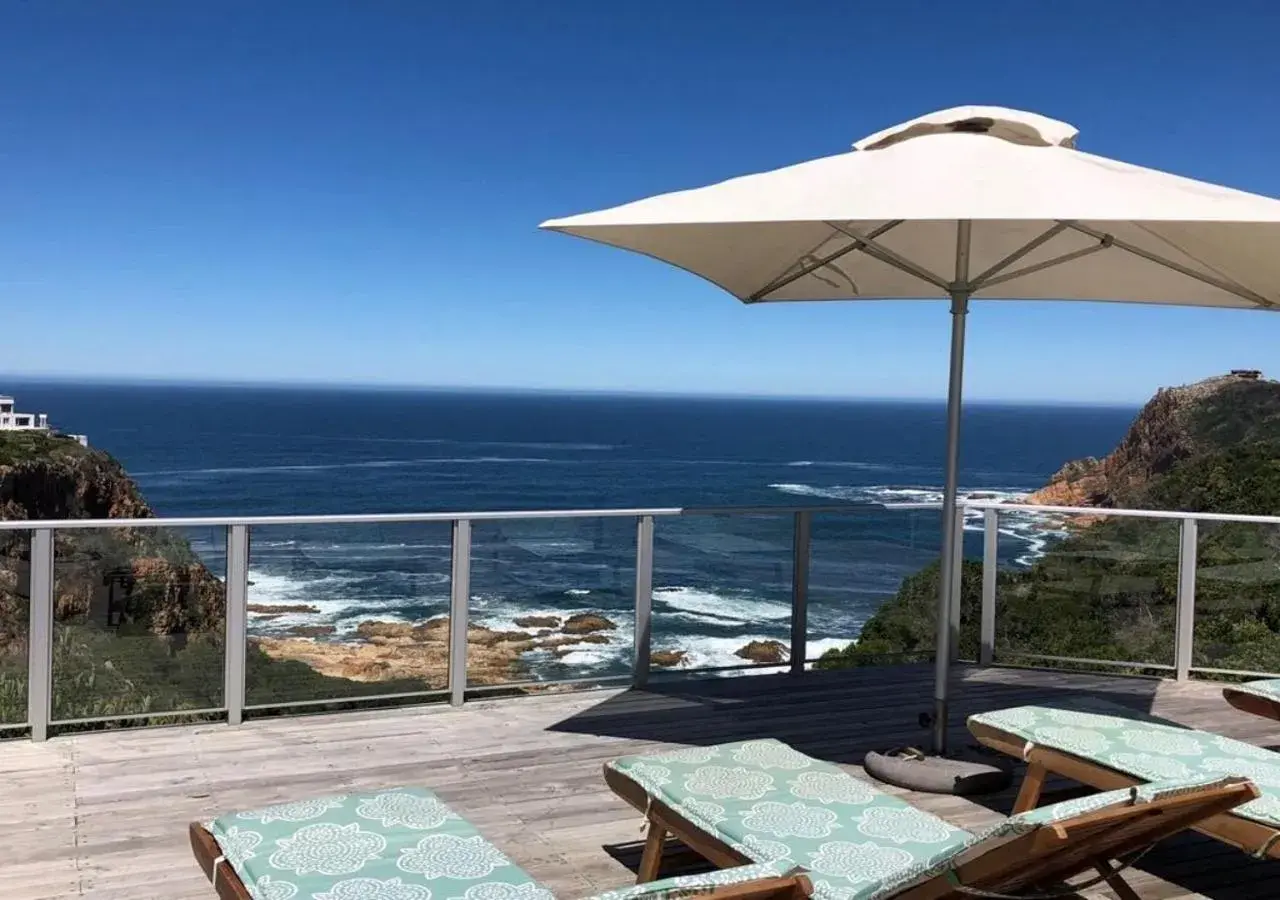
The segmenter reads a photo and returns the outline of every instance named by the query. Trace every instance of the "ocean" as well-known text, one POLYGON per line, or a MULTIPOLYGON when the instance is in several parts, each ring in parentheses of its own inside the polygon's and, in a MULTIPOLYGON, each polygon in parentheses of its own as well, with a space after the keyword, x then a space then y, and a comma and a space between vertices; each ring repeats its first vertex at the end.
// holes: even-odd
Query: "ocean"
MULTIPOLYGON (((850 512, 814 516, 809 635, 811 654, 848 642, 906 576, 937 557, 940 515, 935 511, 867 509, 866 504, 939 500, 946 411, 941 403, 703 398, 385 390, 40 383, 0 384, 22 411, 47 412, 57 428, 82 434, 122 462, 159 516, 191 516, 663 507, 848 505, 850 512)), ((249 600, 254 606, 306 606, 303 612, 260 611, 249 620, 255 634, 282 635, 301 625, 331 625, 340 640, 365 620, 419 621, 448 611, 449 527, 434 524, 256 528, 252 533, 249 600)), ((473 537, 472 616, 475 623, 510 630, 525 616, 599 612, 618 625, 605 644, 578 645, 562 655, 540 651, 527 660, 533 678, 625 672, 630 648, 635 526, 630 518, 476 523, 473 537)), ((682 666, 720 666, 743 662, 734 652, 751 639, 786 639, 789 627, 792 517, 788 514, 745 517, 702 516, 658 519, 655 529, 654 648, 683 652, 682 666)), ((962 489, 1010 499, 1038 487, 1068 459, 1105 454, 1118 442, 1137 411, 1121 407, 969 405, 964 416, 962 489)), ((1009 523, 999 542, 1002 564, 1026 565, 1052 535, 1030 520, 1009 523)), ((207 529, 186 535, 216 574, 224 571, 223 534, 207 529)), ((966 532, 966 554, 981 555, 981 535, 966 532)))

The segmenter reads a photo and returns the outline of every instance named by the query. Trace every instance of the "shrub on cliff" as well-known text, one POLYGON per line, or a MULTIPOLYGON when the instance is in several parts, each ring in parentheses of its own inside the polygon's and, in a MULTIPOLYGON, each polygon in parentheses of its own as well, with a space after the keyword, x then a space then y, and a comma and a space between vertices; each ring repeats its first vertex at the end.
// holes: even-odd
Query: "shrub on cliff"
MULTIPOLYGON (((936 562, 906 578, 894 597, 885 603, 864 626, 857 642, 825 652, 814 666, 823 669, 922 661, 933 658, 936 637, 936 613, 939 585, 940 565, 936 562)), ((962 621, 959 653, 962 658, 976 658, 978 646, 978 617, 981 593, 981 563, 965 561, 962 578, 962 621)))

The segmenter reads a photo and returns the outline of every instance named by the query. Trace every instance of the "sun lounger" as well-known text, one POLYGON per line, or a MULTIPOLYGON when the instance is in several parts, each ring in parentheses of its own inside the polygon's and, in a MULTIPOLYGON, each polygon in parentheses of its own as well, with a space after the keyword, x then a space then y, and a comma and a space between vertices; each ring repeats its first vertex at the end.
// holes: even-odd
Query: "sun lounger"
POLYGON ((1245 712, 1280 721, 1280 679, 1267 679, 1232 685, 1223 688, 1223 696, 1233 706, 1245 712))
MULTIPOLYGON (((499 849, 430 792, 419 788, 394 788, 381 791, 315 798, 227 815, 208 823, 192 822, 188 832, 196 859, 222 900, 553 900, 552 893, 508 859, 499 849)), ((674 900, 695 895, 710 900, 800 900, 810 893, 808 878, 776 862, 669 879, 598 895, 594 900, 674 900)))
POLYGON ((1047 775, 1056 774, 1099 790, 1110 790, 1161 779, 1238 775, 1251 779, 1259 791, 1259 798, 1196 824, 1196 830, 1260 857, 1280 858, 1280 754, 1215 734, 1192 729, 1112 703, 1092 702, 1020 707, 973 715, 968 720, 968 728, 982 744, 1028 762, 1028 769, 1013 811, 1022 812, 1036 807, 1047 775))
POLYGON ((1080 873, 1098 871, 1125 900, 1136 898, 1112 863, 1177 832, 1257 797, 1256 789, 1245 778, 1219 777, 1147 786, 1084 798, 1018 815, 973 835, 885 792, 831 764, 813 759, 776 740, 758 740, 644 756, 625 757, 606 764, 604 776, 614 791, 646 815, 649 827, 640 873, 641 881, 657 876, 665 838, 670 833, 717 865, 729 867, 754 862, 796 865, 809 874, 816 900, 940 900, 982 891, 1004 893, 1053 885, 1080 873))

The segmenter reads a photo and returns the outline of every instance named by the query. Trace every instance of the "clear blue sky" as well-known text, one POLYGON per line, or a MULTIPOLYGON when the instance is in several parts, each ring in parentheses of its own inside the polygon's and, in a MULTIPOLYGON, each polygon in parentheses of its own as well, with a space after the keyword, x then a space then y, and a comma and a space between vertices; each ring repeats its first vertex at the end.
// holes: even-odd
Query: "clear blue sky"
MULTIPOLYGON (((943 303, 789 304, 746 308, 695 278, 648 260, 535 229, 541 220, 840 151, 869 132, 934 109, 970 102, 1025 107, 1078 125, 1083 149, 1267 194, 1280 195, 1279 12, 1272 2, 823 2, 527 0, 287 2, 132 0, 0 0, 0 373, 73 375, 873 396, 943 397, 948 319, 943 303)), ((970 319, 968 396, 993 399, 1142 400, 1157 387, 1247 365, 1280 375, 1280 315, 1074 304, 978 304, 970 319)))

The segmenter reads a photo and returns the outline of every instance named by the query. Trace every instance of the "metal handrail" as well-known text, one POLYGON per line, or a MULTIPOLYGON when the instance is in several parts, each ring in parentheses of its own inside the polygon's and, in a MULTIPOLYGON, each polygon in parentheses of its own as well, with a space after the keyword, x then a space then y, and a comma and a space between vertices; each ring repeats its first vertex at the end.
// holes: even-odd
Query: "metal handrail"
POLYGON ((844 514, 882 510, 885 505, 870 503, 848 503, 822 505, 669 507, 643 508, 555 509, 400 513, 231 516, 36 520, 0 520, 0 531, 24 531, 38 528, 60 530, 110 528, 120 529, 298 525, 447 523, 459 520, 481 521, 594 518, 634 518, 639 517, 787 515, 799 512, 844 514))

